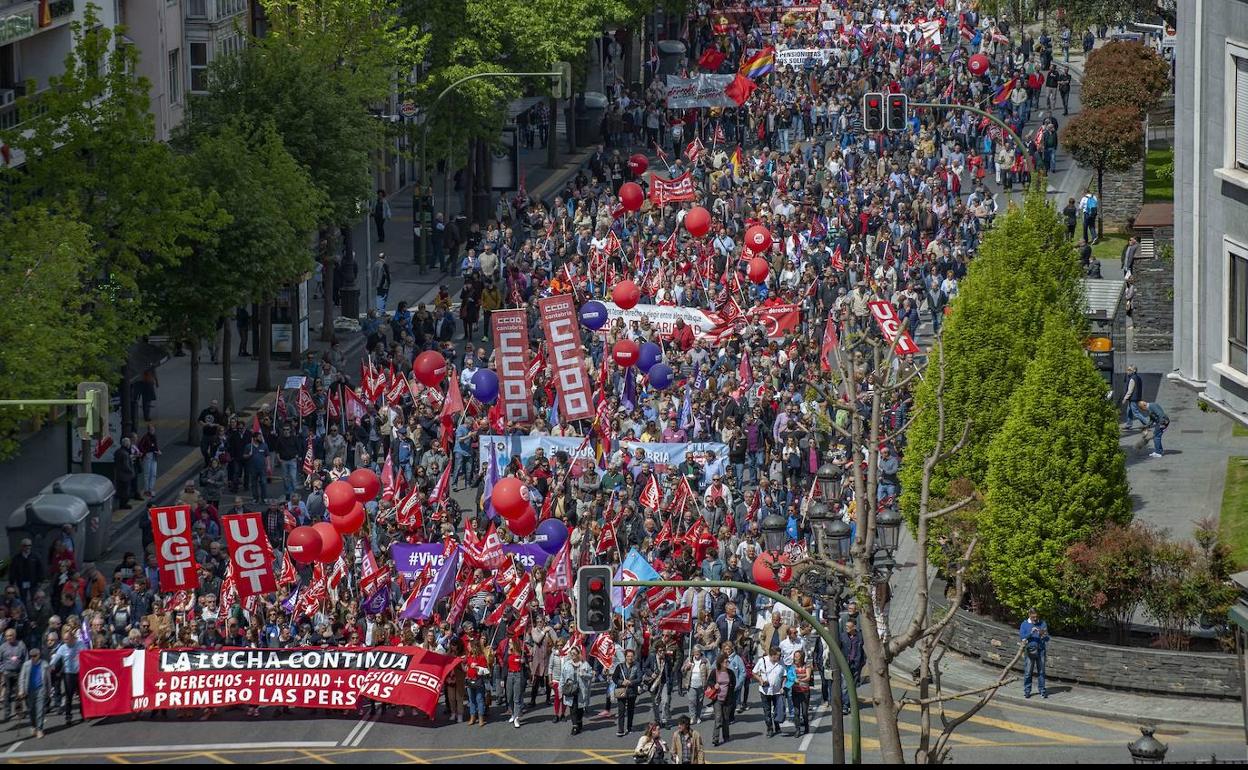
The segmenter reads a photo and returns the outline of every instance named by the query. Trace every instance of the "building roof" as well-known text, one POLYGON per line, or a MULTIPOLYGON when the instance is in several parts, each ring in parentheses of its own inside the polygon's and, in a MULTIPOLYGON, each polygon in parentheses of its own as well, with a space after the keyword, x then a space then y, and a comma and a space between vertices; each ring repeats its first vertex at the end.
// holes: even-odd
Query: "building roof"
POLYGON ((1101 320, 1107 320, 1112 319, 1116 316, 1126 281, 1118 279, 1097 279, 1087 278, 1082 280, 1087 309, 1086 315, 1090 318, 1101 320))
POLYGON ((1173 226, 1174 222, 1173 212, 1174 208, 1173 203, 1149 203, 1141 206, 1140 210, 1135 219, 1134 225, 1135 229, 1149 229, 1173 226))

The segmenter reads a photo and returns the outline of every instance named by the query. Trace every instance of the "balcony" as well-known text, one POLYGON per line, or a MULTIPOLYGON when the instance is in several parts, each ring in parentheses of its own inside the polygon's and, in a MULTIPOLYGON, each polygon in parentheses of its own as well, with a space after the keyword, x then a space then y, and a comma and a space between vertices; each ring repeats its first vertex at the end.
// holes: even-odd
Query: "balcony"
POLYGON ((18 127, 33 117, 43 112, 46 108, 37 100, 32 103, 22 103, 21 98, 26 92, 26 87, 18 86, 11 89, 0 88, 0 94, 4 94, 6 103, 0 101, 0 130, 7 131, 18 127), (8 90, 13 92, 13 101, 8 102, 8 90))

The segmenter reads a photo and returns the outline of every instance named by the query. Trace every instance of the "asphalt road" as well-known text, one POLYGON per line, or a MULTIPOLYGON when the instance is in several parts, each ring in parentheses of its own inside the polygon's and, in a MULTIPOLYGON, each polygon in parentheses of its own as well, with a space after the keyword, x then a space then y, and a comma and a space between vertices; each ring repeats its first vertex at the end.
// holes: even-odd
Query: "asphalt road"
MULTIPOLYGON (((372 715, 299 713, 248 719, 241 708, 214 713, 206 720, 178 718, 172 711, 160 719, 109 718, 65 727, 59 714, 49 719, 47 737, 34 741, 27 726, 17 718, 0 727, 0 758, 7 762, 69 763, 82 761, 125 763, 427 763, 535 764, 629 763, 639 732, 625 738, 616 737, 614 720, 588 718, 583 735, 571 737, 566 723, 553 724, 549 708, 538 707, 518 730, 498 716, 484 727, 449 723, 443 714, 433 721, 423 716, 372 715)), ((1035 705, 993 704, 955 732, 952 760, 959 763, 1119 763, 1131 761, 1125 745, 1139 735, 1136 725, 1110 719, 1066 715, 1048 711, 1040 701, 1035 705)), ((711 763, 830 764, 832 748, 828 711, 816 709, 817 726, 812 736, 766 738, 760 710, 754 705, 734 726, 733 741, 716 748, 710 746, 710 720, 700 725, 711 763)), ((1170 759, 1244 758, 1244 734, 1239 730, 1163 727, 1156 735, 1170 746, 1170 759)), ((863 750, 866 763, 880 761, 875 721, 869 709, 863 715, 863 750)), ((911 757, 919 737, 916 712, 906 713, 902 738, 911 757)), ((644 725, 650 710, 638 706, 637 728, 644 725)), ((951 717, 961 710, 950 707, 951 717)))

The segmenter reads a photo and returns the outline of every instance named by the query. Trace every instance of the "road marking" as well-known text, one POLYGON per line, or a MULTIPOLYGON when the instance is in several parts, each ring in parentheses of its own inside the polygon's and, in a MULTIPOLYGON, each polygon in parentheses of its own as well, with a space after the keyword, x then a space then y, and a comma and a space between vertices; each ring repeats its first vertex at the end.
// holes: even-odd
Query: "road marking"
MULTIPOLYGON (((126 746, 121 747, 69 748, 5 753, 4 757, 12 759, 69 756, 85 756, 115 754, 165 754, 170 752, 169 746, 126 746)), ((176 752, 244 751, 249 750, 264 750, 336 748, 339 743, 332 741, 304 741, 302 742, 268 742, 184 745, 176 748, 176 752)))
POLYGON ((23 740, 18 740, 7 749, 4 753, 7 754, 11 754, 17 750, 25 741, 23 740))
POLYGON ((367 717, 361 717, 352 729, 339 745, 346 746, 351 746, 354 738, 372 716, 371 714, 367 717))
MULTIPOLYGON (((326 764, 334 764, 329 759, 322 755, 317 754, 311 751, 301 749, 299 753, 305 756, 305 758, 317 761, 326 764)), ((299 760, 296 756, 295 761, 299 760)), ((284 762, 288 760, 281 760, 284 762)))
MULTIPOLYGON (((968 745, 988 746, 996 743, 987 739, 961 735, 956 732, 951 735, 951 741, 968 745)), ((898 726, 900 730, 907 732, 921 733, 921 725, 913 724, 898 719, 898 726)), ((940 735, 941 729, 938 718, 933 720, 931 731, 933 738, 940 735)), ((864 723, 879 724, 874 716, 863 715, 861 718, 864 723)))
MULTIPOLYGON (((598 752, 590 750, 583 750, 583 752, 588 758, 597 760, 607 764, 617 764, 616 759, 615 758, 606 756, 598 752)), ((632 752, 627 752, 625 753, 618 756, 627 756, 632 754, 632 752)))
POLYGON ((517 764, 526 764, 526 761, 513 757, 506 751, 498 749, 492 749, 487 752, 491 755, 496 756, 517 764))
POLYGON ((407 750, 400 749, 395 752, 414 763, 419 764, 431 764, 430 760, 419 757, 407 750))
POLYGON ((375 725, 380 717, 380 714, 373 714, 368 721, 356 735, 354 739, 349 745, 354 748, 360 746, 362 742, 368 733, 375 725))
POLYGON ((809 746, 823 719, 831 711, 825 711, 813 720, 810 727, 810 731, 803 738, 798 750, 804 754, 808 751, 809 746))
POLYGON ((220 764, 236 764, 234 761, 214 752, 204 752, 200 755, 212 759, 220 764))
MULTIPOLYGON (((1083 743, 1090 743, 1091 740, 1076 736, 1010 721, 986 717, 977 714, 971 718, 970 722, 986 726, 995 727, 1011 732, 1057 741, 1062 744, 1083 743)), ((946 713, 952 717, 957 717, 966 713, 947 709, 946 713)))

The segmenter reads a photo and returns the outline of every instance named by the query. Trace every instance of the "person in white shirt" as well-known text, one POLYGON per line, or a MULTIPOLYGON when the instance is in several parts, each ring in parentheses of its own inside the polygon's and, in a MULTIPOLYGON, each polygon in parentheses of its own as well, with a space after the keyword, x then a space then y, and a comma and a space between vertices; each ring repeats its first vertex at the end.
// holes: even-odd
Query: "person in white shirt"
POLYGON ((755 663, 752 673, 759 686, 764 709, 764 715, 767 728, 767 737, 771 737, 780 732, 779 723, 783 721, 784 715, 783 697, 786 668, 780 658, 781 652, 779 647, 772 646, 767 655, 758 659, 755 663))
POLYGON ((805 644, 796 625, 789 625, 788 632, 786 638, 781 641, 780 646, 781 662, 787 667, 793 665, 793 653, 805 650, 805 644))

